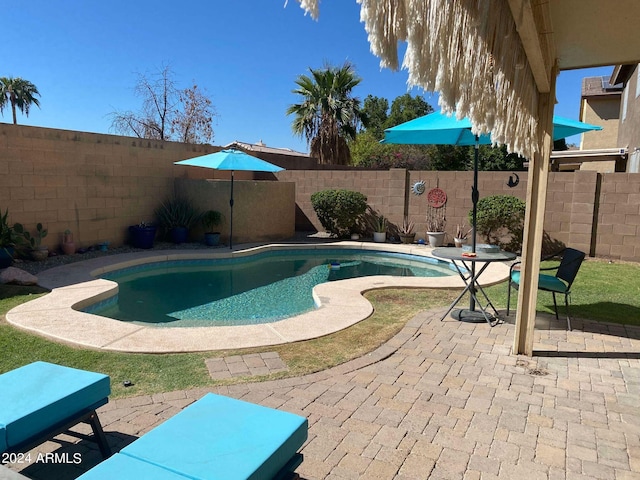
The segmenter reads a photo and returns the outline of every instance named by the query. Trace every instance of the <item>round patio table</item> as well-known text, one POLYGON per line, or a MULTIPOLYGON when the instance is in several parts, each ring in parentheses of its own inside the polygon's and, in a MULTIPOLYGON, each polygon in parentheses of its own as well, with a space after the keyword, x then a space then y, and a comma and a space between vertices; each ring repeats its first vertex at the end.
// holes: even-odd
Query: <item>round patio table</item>
POLYGON ((460 321, 475 323, 485 321, 491 326, 495 326, 498 322, 498 312, 478 282, 479 278, 491 262, 502 262, 516 260, 516 254, 504 251, 492 253, 476 252, 474 256, 469 256, 470 253, 460 248, 451 247, 435 248, 431 255, 443 259, 450 260, 465 283, 465 287, 461 293, 454 301, 442 317, 441 321, 454 309, 467 291, 472 296, 471 309, 459 309, 453 312, 452 316, 460 321), (482 293, 487 303, 483 306, 476 295, 478 291, 482 293), (479 271, 471 267, 475 263, 482 263, 479 271), (495 316, 486 311, 490 306, 493 310, 495 316), (479 306, 480 310, 475 310, 475 305, 479 306))

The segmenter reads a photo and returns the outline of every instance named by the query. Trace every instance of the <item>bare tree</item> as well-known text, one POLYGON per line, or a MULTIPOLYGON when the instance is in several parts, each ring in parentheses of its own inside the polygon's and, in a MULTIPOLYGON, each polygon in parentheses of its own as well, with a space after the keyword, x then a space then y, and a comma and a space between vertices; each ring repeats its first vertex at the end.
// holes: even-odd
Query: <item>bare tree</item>
POLYGON ((210 99, 194 83, 193 87, 180 91, 179 96, 179 101, 182 108, 175 111, 175 115, 172 120, 171 132, 176 134, 178 141, 185 143, 199 143, 212 142, 214 137, 212 125, 213 118, 217 115, 210 99))
POLYGON ((130 111, 116 111, 111 113, 112 120, 111 129, 117 133, 125 135, 132 135, 142 138, 164 140, 175 140, 187 143, 207 143, 213 140, 214 134, 212 126, 213 118, 217 115, 210 99, 195 84, 189 88, 181 90, 177 87, 174 78, 174 73, 170 66, 166 66, 152 75, 138 74, 138 80, 135 89, 135 95, 142 99, 142 107, 138 112, 130 111))

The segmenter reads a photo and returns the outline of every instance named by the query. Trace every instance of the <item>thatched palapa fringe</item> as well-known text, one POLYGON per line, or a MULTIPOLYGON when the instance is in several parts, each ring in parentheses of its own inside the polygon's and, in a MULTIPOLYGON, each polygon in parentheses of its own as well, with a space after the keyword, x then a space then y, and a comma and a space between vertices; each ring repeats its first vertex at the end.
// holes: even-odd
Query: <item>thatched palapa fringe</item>
MULTIPOLYGON (((398 70, 398 42, 407 42, 407 48, 401 67, 408 70, 408 84, 439 93, 439 104, 443 111, 470 119, 475 134, 490 133, 494 144, 505 144, 510 151, 531 159, 538 149, 537 132, 537 88, 510 10, 506 0, 357 0, 361 5, 361 20, 365 25, 372 52, 381 59, 380 66, 398 70)), ((303 8, 317 18, 319 0, 298 0, 303 8)))

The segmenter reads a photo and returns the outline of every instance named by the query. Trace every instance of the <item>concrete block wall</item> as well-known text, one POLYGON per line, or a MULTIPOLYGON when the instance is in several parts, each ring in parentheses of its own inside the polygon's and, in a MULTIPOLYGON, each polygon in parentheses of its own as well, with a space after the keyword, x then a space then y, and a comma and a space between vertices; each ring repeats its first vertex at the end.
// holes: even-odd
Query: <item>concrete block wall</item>
MULTIPOLYGON (((418 237, 424 237, 426 232, 426 217, 428 209, 427 192, 431 189, 437 187, 445 191, 447 197, 446 212, 446 225, 445 230, 447 234, 446 241, 452 242, 458 225, 470 227, 469 214, 473 206, 472 200, 473 172, 445 172, 423 171, 410 171, 407 188, 411 191, 413 185, 420 180, 425 182, 426 192, 422 195, 416 195, 410 192, 408 213, 410 217, 415 223, 418 237)), ((524 199, 526 195, 526 172, 517 173, 520 178, 517 186, 512 188, 506 186, 510 175, 514 175, 508 172, 478 172, 478 188, 481 198, 493 195, 512 195, 524 199)))
POLYGON ((595 247, 595 255, 600 256, 632 261, 640 261, 640 173, 617 173, 602 175, 600 190, 595 247))
MULTIPOLYGON (((76 243, 85 247, 108 239, 114 246, 125 242, 128 225, 153 219, 153 212, 161 200, 171 195, 179 183, 176 179, 219 179, 216 191, 225 192, 230 173, 173 165, 175 161, 217 151, 219 147, 162 142, 126 137, 4 124, 0 124, 0 210, 9 209, 9 221, 22 223, 32 230, 41 221, 51 232, 44 243, 55 249, 65 229, 73 230, 76 243)), ((368 197, 368 203, 396 224, 401 224, 405 213, 415 222, 418 236, 424 235, 426 228, 427 197, 412 195, 410 188, 418 180, 425 181, 427 191, 439 185, 448 195, 446 210, 448 241, 452 239, 457 224, 466 222, 471 205, 472 172, 440 172, 393 169, 387 171, 341 169, 289 170, 272 175, 236 172, 237 187, 247 190, 243 198, 252 198, 249 209, 241 215, 239 202, 234 228, 239 233, 253 231, 257 240, 276 240, 289 236, 292 215, 296 230, 322 229, 311 206, 311 193, 329 188, 342 188, 360 191, 368 197), (274 222, 276 218, 283 221, 275 230, 259 232, 261 221, 274 222), (275 179, 279 182, 254 182, 255 179, 275 179), (266 184, 283 183, 282 187, 267 188, 266 184), (258 204, 266 206, 266 213, 257 208, 258 204), (287 215, 280 205, 294 212, 287 215), (241 226, 241 218, 248 220, 241 226)), ((640 261, 640 174, 581 172, 550 172, 545 223, 545 232, 551 242, 573 246, 597 256, 640 261)), ((478 172, 480 197, 497 194, 508 194, 526 199, 527 172, 518 172, 519 184, 511 189, 507 184, 513 172, 478 172)), ((228 197, 222 192, 213 207, 222 211, 228 204, 228 197)))
MULTIPOLYGON (((277 173, 276 176, 279 181, 295 182, 296 216, 296 228, 303 229, 315 228, 321 232, 323 228, 316 216, 311 203, 311 195, 316 192, 328 189, 345 189, 358 191, 367 196, 368 203, 386 217, 391 217, 393 212, 402 212, 404 203, 404 191, 396 188, 392 190, 391 186, 398 182, 404 183, 405 171, 367 171, 359 170, 355 171, 335 170, 291 170, 277 173)), ((403 217, 400 213, 400 222, 403 217)))
MULTIPOLYGON (((548 185, 545 219, 545 250, 554 251, 565 245, 582 250, 593 256, 640 261, 640 174, 628 174, 618 173, 602 174, 592 171, 551 172, 548 185)), ((406 171, 401 168, 383 172, 323 171, 288 171, 277 174, 278 179, 296 182, 296 206, 302 214, 296 220, 297 229, 313 228, 323 230, 310 204, 311 193, 328 188, 348 188, 367 194, 369 204, 385 215, 395 224, 401 224, 405 213, 414 221, 417 238, 425 237, 427 206, 426 194, 419 196, 413 194, 410 189, 418 181, 425 181, 426 191, 437 186, 447 193, 446 215, 447 242, 452 242, 458 223, 469 225, 468 214, 472 207, 471 193, 473 182, 473 172, 406 171)), ((491 195, 512 195, 525 200, 528 172, 478 172, 478 188, 481 198, 491 195), (513 188, 509 186, 510 176, 514 184, 517 174, 518 182, 513 188)))
MULTIPOLYGON (((173 193, 175 176, 188 175, 189 167, 177 167, 172 162, 202 154, 216 151, 220 148, 205 145, 199 146, 99 134, 6 124, 0 124, 0 208, 3 212, 8 207, 10 223, 19 222, 32 231, 39 221, 48 228, 49 234, 42 242, 54 250, 61 242, 62 233, 69 228, 73 233, 78 246, 89 246, 106 240, 115 245, 125 243, 127 235, 127 226, 142 221, 152 221, 154 210, 162 199, 173 193)), ((194 169, 193 176, 203 176, 202 169, 194 169)))

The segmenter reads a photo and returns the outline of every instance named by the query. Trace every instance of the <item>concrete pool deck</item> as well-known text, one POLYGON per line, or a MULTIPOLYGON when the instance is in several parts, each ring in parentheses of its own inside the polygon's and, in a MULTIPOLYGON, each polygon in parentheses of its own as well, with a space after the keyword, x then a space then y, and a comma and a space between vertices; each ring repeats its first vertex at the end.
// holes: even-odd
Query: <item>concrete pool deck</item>
MULTIPOLYGON (((374 308, 361 294, 371 289, 400 287, 413 288, 463 288, 463 282, 457 274, 446 277, 402 277, 384 276, 364 277, 320 284, 314 288, 314 296, 320 307, 310 312, 276 322, 258 325, 198 327, 180 328, 180 335, 175 334, 176 329, 169 327, 160 328, 138 325, 82 312, 83 308, 112 296, 117 292, 117 283, 96 277, 111 271, 152 262, 176 260, 210 259, 246 256, 275 249, 321 249, 342 248, 392 252, 431 257, 431 248, 419 245, 385 244, 349 241, 328 243, 272 244, 253 247, 240 246, 232 250, 184 250, 148 251, 106 256, 53 268, 38 275, 40 285, 52 291, 48 294, 18 306, 7 313, 6 318, 12 325, 51 339, 90 348, 113 351, 147 353, 170 353, 221 350, 274 345, 316 338, 344 329, 370 316, 374 308)), ((508 264, 492 262, 481 276, 481 284, 490 285, 505 280, 508 275, 508 264)))

